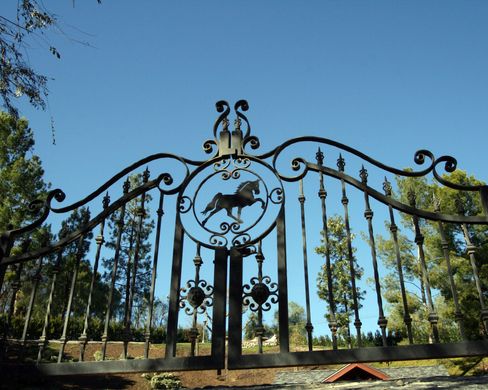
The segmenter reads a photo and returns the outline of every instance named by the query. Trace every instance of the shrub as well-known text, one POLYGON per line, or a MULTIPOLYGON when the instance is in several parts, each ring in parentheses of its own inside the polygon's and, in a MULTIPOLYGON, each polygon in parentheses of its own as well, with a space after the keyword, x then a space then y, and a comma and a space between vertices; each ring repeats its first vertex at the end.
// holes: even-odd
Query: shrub
POLYGON ((143 374, 146 379, 150 380, 150 384, 152 389, 179 389, 181 386, 181 382, 179 378, 175 374, 169 373, 155 373, 152 377, 148 374, 143 374))

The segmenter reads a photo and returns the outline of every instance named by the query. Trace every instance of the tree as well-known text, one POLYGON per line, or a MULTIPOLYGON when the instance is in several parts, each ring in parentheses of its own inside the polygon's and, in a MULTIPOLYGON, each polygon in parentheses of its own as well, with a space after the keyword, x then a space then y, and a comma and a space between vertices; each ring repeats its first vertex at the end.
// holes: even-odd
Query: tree
MULTIPOLYGON (((244 326, 244 339, 251 340, 257 337, 256 331, 259 325, 257 313, 251 311, 246 322, 244 326)), ((273 328, 263 323, 262 325, 264 328, 264 337, 269 337, 273 335, 273 328)))
MULTIPOLYGON (((129 308, 131 291, 133 291, 132 314, 141 312, 137 308, 142 308, 148 300, 151 281, 151 244, 149 237, 154 227, 154 222, 150 217, 149 203, 152 199, 147 193, 145 203, 140 233, 139 229, 141 202, 139 198, 133 199, 126 204, 124 217, 117 276, 115 288, 123 299, 124 305, 115 306, 115 314, 121 319, 129 308), (136 249, 138 249, 136 274, 133 276, 136 256, 136 249)), ((119 228, 117 223, 122 215, 120 210, 110 215, 109 222, 110 236, 107 242, 107 248, 115 250, 119 228)), ((103 258, 102 262, 105 269, 103 276, 104 281, 110 282, 114 261, 113 257, 103 258)), ((138 174, 129 177, 130 188, 135 188, 141 185, 150 176, 147 170, 143 175, 138 174)))
MULTIPOLYGON (((335 215, 328 219, 327 224, 328 230, 329 254, 331 262, 332 284, 332 290, 334 299, 336 320, 338 325, 338 335, 344 339, 350 341, 350 324, 353 306, 352 287, 351 282, 347 236, 344 220, 341 216, 335 215)), ((320 298, 328 302, 328 289, 326 264, 323 264, 317 278, 317 293, 320 298)), ((353 261, 356 279, 360 280, 364 272, 358 264, 355 256, 356 248, 352 247, 353 261)), ((322 238, 322 245, 314 249, 316 252, 324 257, 326 252, 325 240, 322 238)), ((361 306, 360 302, 364 299, 365 292, 356 287, 356 292, 359 309, 361 306)), ((353 233, 350 240, 354 239, 353 233)), ((324 317, 329 318, 328 313, 324 317)))
MULTIPOLYGON (((445 258, 439 232, 439 223, 421 220, 420 225, 422 234, 425 238, 423 246, 431 289, 439 291, 439 295, 432 300, 440 319, 438 326, 441 340, 450 341, 456 340, 460 337, 455 316, 456 312, 445 258)), ((451 266, 466 333, 469 338, 480 337, 479 305, 478 296, 461 225, 442 223, 448 246, 451 266)), ((427 318, 428 312, 424 286, 419 262, 417 245, 404 233, 414 234, 411 216, 401 214, 405 233, 399 232, 398 239, 402 263, 402 271, 407 284, 407 301, 410 315, 413 322, 413 335, 416 340, 427 341, 430 335, 430 326, 427 318)), ((393 196, 405 203, 409 204, 409 192, 415 193, 417 208, 434 211, 433 194, 439 199, 442 213, 453 214, 479 215, 482 210, 479 195, 475 192, 454 190, 434 182, 429 183, 426 178, 412 178, 396 177, 398 191, 393 196)), ((403 305, 400 291, 394 244, 391 238, 378 236, 377 240, 379 256, 390 273, 383 278, 384 296, 388 302, 389 320, 389 329, 405 334, 405 327, 403 319, 403 305)), ((483 261, 488 253, 488 247, 486 239, 488 228, 483 225, 467 227, 471 239, 476 248, 477 265, 481 280, 486 280, 488 273, 487 267, 483 267, 483 261)), ((479 185, 483 183, 460 169, 452 173, 444 175, 443 179, 462 185, 479 185)))
POLYGON ((49 186, 43 179, 44 171, 39 157, 33 154, 34 144, 33 131, 29 128, 27 119, 18 119, 8 113, 0 112, 0 191, 2 195, 0 199, 0 231, 8 230, 7 226, 10 224, 16 228, 31 222, 36 216, 28 208, 29 203, 33 200, 44 196, 49 186))
MULTIPOLYGON (((44 197, 50 185, 43 180, 44 171, 39 157, 33 154, 34 144, 33 131, 29 128, 27 119, 19 119, 7 113, 0 112, 0 232, 27 225, 39 216, 28 209, 31 201, 44 197)), ((8 296, 9 288, 18 270, 24 280, 33 272, 34 263, 28 263, 21 265, 10 266, 8 272, 5 266, 0 266, 0 284, 2 288, 0 295, 0 303, 4 308, 9 301, 18 302, 17 296, 11 301, 8 296)), ((27 248, 38 248, 47 242, 51 236, 50 226, 44 226, 35 230, 30 236, 31 242, 27 248)), ((18 240, 10 253, 14 255, 20 253, 23 240, 18 240)), ((21 291, 17 294, 19 299, 26 293, 21 291)))
MULTIPOLYGON (((303 307, 296 302, 290 301, 288 304, 288 322, 290 342, 296 345, 303 345, 307 342, 306 335, 306 322, 305 311, 303 307)), ((275 310, 274 317, 274 323, 271 329, 273 333, 277 334, 279 330, 279 312, 275 310)))
MULTIPOLYGON (((34 70, 26 60, 30 47, 38 46, 38 41, 46 42, 49 52, 57 58, 61 57, 59 52, 50 41, 48 36, 51 30, 61 31, 56 17, 53 13, 46 9, 42 1, 34 0, 24 0, 16 2, 15 19, 0 15, 0 93, 4 106, 12 116, 18 117, 18 112, 15 101, 24 95, 33 107, 45 109, 48 92, 47 84, 48 78, 34 70)), ((101 0, 96 1, 101 4, 101 0)))

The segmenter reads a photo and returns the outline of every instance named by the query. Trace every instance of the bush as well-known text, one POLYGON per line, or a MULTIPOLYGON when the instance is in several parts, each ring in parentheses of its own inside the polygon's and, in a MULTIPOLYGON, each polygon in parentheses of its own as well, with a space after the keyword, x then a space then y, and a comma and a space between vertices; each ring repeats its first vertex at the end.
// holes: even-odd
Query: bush
POLYGON ((152 389, 179 389, 181 386, 181 382, 177 376, 171 373, 158 373, 160 374, 155 373, 152 377, 148 374, 144 374, 144 378, 148 379, 148 381, 150 377, 150 384, 152 389))
POLYGON ((96 351, 93 355, 95 361, 102 361, 102 352, 98 350, 99 351, 96 351))

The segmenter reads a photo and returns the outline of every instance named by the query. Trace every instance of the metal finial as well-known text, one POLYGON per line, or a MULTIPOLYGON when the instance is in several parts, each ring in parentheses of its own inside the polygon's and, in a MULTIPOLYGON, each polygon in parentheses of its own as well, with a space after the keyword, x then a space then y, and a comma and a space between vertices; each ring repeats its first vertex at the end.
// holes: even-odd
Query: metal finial
POLYGON ((240 118, 238 117, 237 116, 234 122, 234 131, 237 132, 241 132, 241 124, 242 122, 240 118))
POLYGON ((129 192, 130 187, 130 183, 129 178, 127 178, 123 185, 123 193, 126 194, 129 192))
POLYGON ((227 132, 228 132, 229 122, 230 121, 226 118, 225 117, 222 121, 222 131, 227 132))
POLYGON ((391 196, 392 194, 392 187, 390 182, 388 181, 386 176, 385 176, 383 185, 383 189, 385 193, 386 196, 391 196))
POLYGON ((341 152, 337 161, 337 165, 339 169, 339 171, 343 172, 345 167, 345 159, 343 158, 341 152))
POLYGON ((362 167, 360 171, 360 176, 362 183, 366 184, 367 182, 368 174, 366 169, 365 168, 363 164, 362 167))
POLYGON ((104 209, 106 209, 110 203, 110 197, 108 192, 108 190, 103 198, 102 203, 104 209))
POLYGON ((323 164, 324 158, 324 154, 321 150, 319 146, 316 155, 316 160, 318 165, 322 166, 323 164))
POLYGON ((143 173, 143 183, 147 183, 149 179, 150 175, 150 172, 147 166, 143 173))

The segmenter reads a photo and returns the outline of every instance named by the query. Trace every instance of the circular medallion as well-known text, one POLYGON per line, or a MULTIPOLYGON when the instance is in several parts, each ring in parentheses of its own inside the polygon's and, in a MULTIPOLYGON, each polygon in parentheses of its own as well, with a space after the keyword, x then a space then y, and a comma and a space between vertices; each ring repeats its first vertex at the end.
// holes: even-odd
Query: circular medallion
POLYGON ((278 176, 267 163, 252 157, 233 158, 227 157, 211 161, 194 171, 189 177, 178 198, 180 219, 186 233, 195 241, 209 248, 228 247, 241 247, 253 244, 266 235, 272 228, 284 200, 284 195, 282 184, 278 176))

